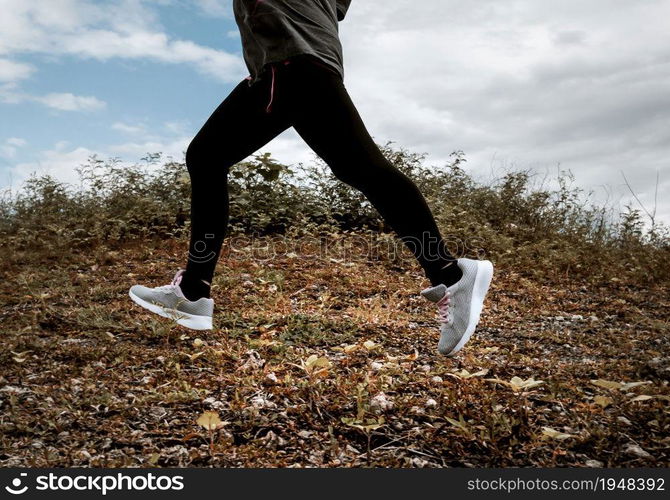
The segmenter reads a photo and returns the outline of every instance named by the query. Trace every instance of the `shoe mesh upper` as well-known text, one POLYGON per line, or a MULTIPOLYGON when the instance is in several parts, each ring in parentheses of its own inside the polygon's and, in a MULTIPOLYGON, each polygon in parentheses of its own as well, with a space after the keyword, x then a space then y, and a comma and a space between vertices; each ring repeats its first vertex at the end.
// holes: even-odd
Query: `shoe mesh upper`
POLYGON ((454 285, 447 287, 443 284, 423 290, 420 294, 432 302, 438 302, 448 291, 450 295, 450 302, 452 323, 442 323, 440 329, 441 334, 438 349, 440 353, 447 354, 451 352, 466 332, 469 323, 473 292, 479 264, 477 260, 463 258, 458 260, 458 264, 463 272, 462 278, 454 285))
POLYGON ((200 316, 207 316, 211 317, 213 314, 213 300, 204 298, 192 302, 181 296, 174 290, 164 287, 150 288, 140 285, 136 285, 131 288, 132 293, 141 299, 150 303, 159 305, 165 309, 174 309, 180 312, 200 316))

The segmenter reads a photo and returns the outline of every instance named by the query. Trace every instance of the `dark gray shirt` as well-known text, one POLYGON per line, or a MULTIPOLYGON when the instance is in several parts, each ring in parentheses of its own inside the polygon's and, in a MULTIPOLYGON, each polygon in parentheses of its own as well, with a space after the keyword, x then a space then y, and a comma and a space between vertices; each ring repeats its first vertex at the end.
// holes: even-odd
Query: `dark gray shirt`
POLYGON ((256 83, 266 64, 283 60, 299 54, 310 54, 320 59, 339 73, 344 78, 342 47, 339 39, 338 21, 343 20, 352 0, 233 0, 234 13, 241 37, 244 59, 251 76, 250 84, 256 83))

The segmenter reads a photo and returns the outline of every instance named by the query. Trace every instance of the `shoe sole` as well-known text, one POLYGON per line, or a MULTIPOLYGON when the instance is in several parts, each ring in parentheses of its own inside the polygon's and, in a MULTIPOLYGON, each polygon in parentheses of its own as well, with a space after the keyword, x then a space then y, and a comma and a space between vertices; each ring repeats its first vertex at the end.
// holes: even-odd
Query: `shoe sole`
POLYGON ((462 348, 472 336, 479 321, 485 298, 487 294, 493 275, 493 264, 489 261, 479 261, 478 264, 472 298, 468 325, 464 334, 454 348, 445 355, 448 357, 452 357, 462 349, 462 348), (472 305, 474 302, 475 306, 472 305))
POLYGON ((180 325, 195 330, 212 330, 212 317, 195 315, 187 313, 170 308, 166 308, 147 301, 134 294, 130 290, 129 295, 133 302, 150 311, 163 317, 176 321, 180 325))

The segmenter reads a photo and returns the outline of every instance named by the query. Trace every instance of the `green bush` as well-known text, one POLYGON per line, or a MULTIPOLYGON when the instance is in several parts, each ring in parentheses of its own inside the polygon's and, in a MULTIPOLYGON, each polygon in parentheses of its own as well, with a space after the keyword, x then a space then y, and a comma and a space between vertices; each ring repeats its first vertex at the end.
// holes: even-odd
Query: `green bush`
MULTIPOLYGON (((508 172, 487 184, 474 180, 465 170, 466 159, 461 151, 454 152, 449 163, 441 167, 426 167, 425 156, 386 144, 380 147, 387 158, 418 185, 431 206, 443 234, 454 254, 486 255, 498 263, 535 277, 586 277, 598 280, 624 276, 643 284, 668 280, 667 262, 670 255, 670 238, 666 226, 646 227, 639 211, 628 207, 621 215, 590 203, 569 172, 559 172, 557 188, 534 187, 532 171, 508 172)), ((94 156, 77 170, 81 181, 76 189, 47 176, 32 176, 18 193, 7 193, 0 201, 0 233, 7 258, 51 255, 57 257, 63 249, 83 249, 152 237, 183 238, 188 236, 190 183, 184 163, 163 160, 161 154, 152 154, 132 166, 122 165, 118 159, 101 160, 94 156)), ((259 234, 313 234, 335 230, 366 232, 386 241, 391 231, 362 194, 337 180, 321 159, 292 169, 275 161, 268 153, 233 166, 229 175, 230 233, 259 234)))

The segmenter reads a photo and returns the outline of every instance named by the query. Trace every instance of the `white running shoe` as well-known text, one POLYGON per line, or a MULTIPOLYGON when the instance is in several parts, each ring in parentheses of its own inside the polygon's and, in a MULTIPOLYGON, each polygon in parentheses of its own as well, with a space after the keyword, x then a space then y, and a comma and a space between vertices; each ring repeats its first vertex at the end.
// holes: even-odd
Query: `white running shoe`
POLYGON ((441 324, 440 329, 441 334, 438 349, 440 353, 449 356, 455 355, 472 336, 479 321, 485 298, 493 276, 493 264, 487 260, 475 260, 462 258, 457 260, 457 264, 462 271, 463 275, 457 283, 449 287, 443 284, 424 289, 420 294, 428 300, 437 304, 441 324))
POLYGON ((134 302, 146 309, 161 316, 175 320, 178 324, 194 330, 211 330, 214 301, 208 298, 201 298, 196 301, 189 301, 184 295, 179 285, 181 281, 184 270, 178 270, 171 284, 154 288, 150 288, 140 285, 135 285, 130 288, 129 295, 134 302))

